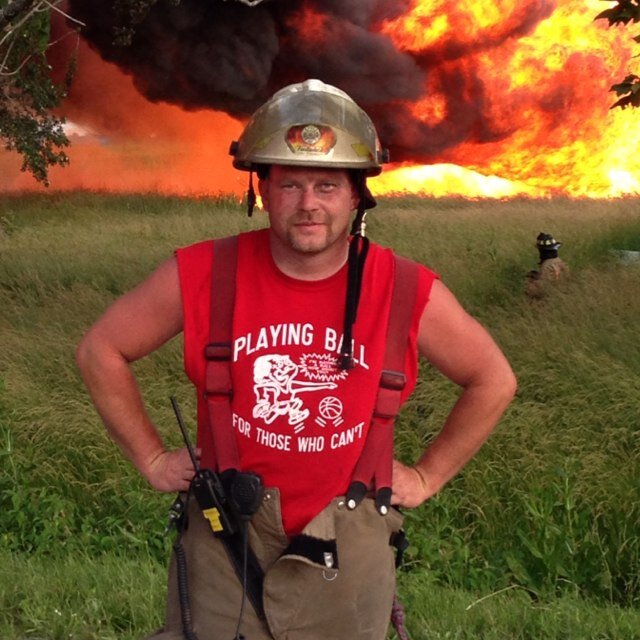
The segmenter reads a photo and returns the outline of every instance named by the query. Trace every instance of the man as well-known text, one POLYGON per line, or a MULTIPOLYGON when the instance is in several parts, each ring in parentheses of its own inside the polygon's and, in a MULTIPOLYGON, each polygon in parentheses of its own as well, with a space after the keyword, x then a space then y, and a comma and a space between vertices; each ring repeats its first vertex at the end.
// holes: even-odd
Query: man
POLYGON ((209 391, 211 325, 218 306, 211 280, 224 269, 215 259, 223 250, 206 241, 180 250, 133 290, 114 303, 89 331, 78 348, 78 364, 99 413, 116 442, 155 489, 187 492, 195 471, 187 450, 167 451, 145 410, 129 365, 184 330, 186 371, 198 391, 198 441, 202 467, 223 472, 251 472, 261 477, 265 487, 261 505, 249 523, 248 540, 265 574, 257 590, 264 595, 241 612, 244 577, 228 558, 234 555, 211 531, 193 499, 187 507, 188 523, 172 566, 166 626, 154 639, 239 637, 240 625, 247 640, 339 638, 384 639, 394 594, 394 554, 389 542, 397 536, 403 518, 389 504, 412 509, 434 495, 479 450, 515 393, 515 380, 509 365, 489 334, 465 311, 432 271, 416 264, 404 272, 391 251, 369 243, 362 234, 365 209, 376 205, 366 186, 366 176, 379 174, 384 156, 371 121, 346 93, 314 79, 281 90, 256 112, 232 150, 236 168, 258 172, 260 193, 270 229, 238 236, 230 364, 233 396, 227 425, 211 417, 227 405, 209 391), (416 382, 418 352, 463 390, 440 432, 413 467, 392 460, 390 417, 377 403, 392 388, 405 399, 416 382), (415 291, 406 303, 408 326, 399 350, 401 371, 389 385, 384 344, 396 336, 386 330, 399 310, 390 308, 392 297, 408 288, 409 277, 394 288, 395 273, 411 273, 415 291))
POLYGON ((540 232, 536 239, 536 245, 539 255, 539 266, 538 270, 529 271, 526 276, 525 287, 525 293, 529 299, 543 299, 549 292, 550 287, 556 282, 569 274, 569 268, 563 260, 559 258, 558 251, 563 243, 556 241, 553 235, 542 232, 540 232))

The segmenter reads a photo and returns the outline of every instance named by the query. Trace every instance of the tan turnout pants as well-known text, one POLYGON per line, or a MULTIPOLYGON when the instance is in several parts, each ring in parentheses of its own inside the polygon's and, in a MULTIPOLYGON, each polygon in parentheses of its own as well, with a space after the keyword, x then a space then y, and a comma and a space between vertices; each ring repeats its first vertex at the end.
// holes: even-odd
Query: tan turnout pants
MULTIPOLYGON (((386 517, 378 514, 371 499, 366 499, 353 511, 347 510, 343 498, 337 498, 306 527, 302 534, 312 539, 337 540, 337 568, 329 568, 302 555, 282 554, 290 544, 282 528, 278 489, 265 489, 261 506, 249 525, 249 542, 265 573, 263 601, 267 621, 259 619, 248 599, 245 603, 240 632, 248 640, 384 640, 389 623, 395 588, 395 549, 389 545, 391 534, 401 528, 403 516, 393 508, 386 517)), ((187 564, 189 597, 194 630, 199 640, 233 640, 238 622, 242 597, 242 587, 222 543, 214 537, 195 500, 189 500, 188 527, 182 539, 187 564)), ((184 640, 177 585, 175 553, 170 562, 166 622, 163 629, 150 636, 146 640, 184 640)))

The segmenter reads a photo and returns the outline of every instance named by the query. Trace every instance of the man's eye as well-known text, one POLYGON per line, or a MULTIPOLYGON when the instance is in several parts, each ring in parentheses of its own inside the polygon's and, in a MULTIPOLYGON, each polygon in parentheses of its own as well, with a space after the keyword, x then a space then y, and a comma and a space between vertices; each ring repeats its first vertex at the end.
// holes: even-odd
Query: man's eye
POLYGON ((336 185, 337 184, 328 182, 326 183, 322 183, 319 185, 319 189, 324 192, 330 191, 334 189, 336 185))

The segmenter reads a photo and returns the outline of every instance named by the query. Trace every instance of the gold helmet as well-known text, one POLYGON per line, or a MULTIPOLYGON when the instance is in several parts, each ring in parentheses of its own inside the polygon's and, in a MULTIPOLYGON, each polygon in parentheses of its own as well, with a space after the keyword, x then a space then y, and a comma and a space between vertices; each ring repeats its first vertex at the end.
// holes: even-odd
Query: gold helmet
POLYGON ((255 170, 258 165, 298 165, 362 170, 368 177, 377 175, 382 171, 381 163, 388 162, 388 151, 382 149, 374 126, 368 115, 342 90, 315 79, 310 79, 301 83, 289 85, 277 92, 255 112, 238 140, 232 143, 230 150, 235 168, 246 171, 255 170))

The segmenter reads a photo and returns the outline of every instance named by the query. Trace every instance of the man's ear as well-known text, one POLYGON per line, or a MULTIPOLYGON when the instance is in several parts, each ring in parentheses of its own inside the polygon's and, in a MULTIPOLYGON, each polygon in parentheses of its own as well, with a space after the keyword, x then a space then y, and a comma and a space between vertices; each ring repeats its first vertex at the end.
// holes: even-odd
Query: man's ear
POLYGON ((263 179, 259 179, 258 184, 258 191, 261 198, 262 203, 262 207, 265 211, 269 210, 268 185, 268 177, 263 179))
POLYGON ((358 208, 359 203, 360 199, 359 194, 357 189, 352 185, 351 188, 351 210, 354 211, 358 208))

